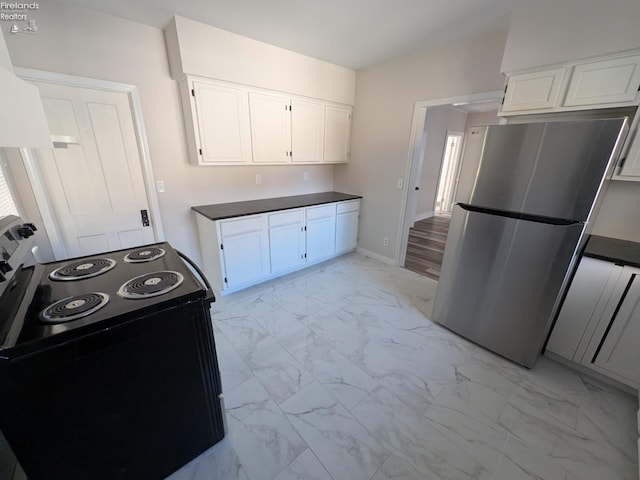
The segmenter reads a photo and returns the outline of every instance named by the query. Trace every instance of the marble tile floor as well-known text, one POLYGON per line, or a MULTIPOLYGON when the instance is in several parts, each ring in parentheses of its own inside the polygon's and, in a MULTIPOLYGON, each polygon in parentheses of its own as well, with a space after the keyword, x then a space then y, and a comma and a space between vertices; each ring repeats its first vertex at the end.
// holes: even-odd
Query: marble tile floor
POLYGON ((637 399, 542 357, 532 370, 524 369, 475 345, 431 322, 429 317, 436 286, 435 281, 354 253, 219 299, 212 308, 224 394, 228 432, 226 438, 168 478, 172 480, 467 480, 633 480, 638 480, 636 409, 637 399))

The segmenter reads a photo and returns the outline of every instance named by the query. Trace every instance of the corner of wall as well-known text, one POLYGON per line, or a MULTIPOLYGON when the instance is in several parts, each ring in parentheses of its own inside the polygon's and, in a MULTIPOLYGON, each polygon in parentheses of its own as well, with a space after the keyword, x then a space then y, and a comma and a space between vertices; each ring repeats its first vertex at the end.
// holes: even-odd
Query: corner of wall
POLYGON ((182 66, 177 29, 177 18, 175 15, 163 30, 165 43, 170 69, 171 75, 174 80, 179 80, 184 74, 182 66))

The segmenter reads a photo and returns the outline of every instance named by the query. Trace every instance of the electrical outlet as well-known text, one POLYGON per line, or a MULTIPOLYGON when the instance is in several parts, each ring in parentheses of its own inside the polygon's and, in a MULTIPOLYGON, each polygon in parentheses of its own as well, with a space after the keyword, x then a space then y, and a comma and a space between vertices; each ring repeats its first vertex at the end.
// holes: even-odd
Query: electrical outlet
POLYGON ((255 180, 256 184, 261 184, 262 179, 261 174, 256 174, 255 176, 255 180))
POLYGON ((303 174, 303 179, 304 181, 308 181, 309 179, 309 173, 305 171, 303 174))
POLYGON ((165 182, 161 180, 157 180, 156 183, 157 192, 160 193, 166 192, 165 191, 165 182))
POLYGON ((383 246, 388 247, 389 245, 389 239, 388 237, 384 237, 383 240, 383 246))
POLYGON ((397 187, 398 189, 402 189, 403 187, 403 178, 399 178, 397 181, 397 187))

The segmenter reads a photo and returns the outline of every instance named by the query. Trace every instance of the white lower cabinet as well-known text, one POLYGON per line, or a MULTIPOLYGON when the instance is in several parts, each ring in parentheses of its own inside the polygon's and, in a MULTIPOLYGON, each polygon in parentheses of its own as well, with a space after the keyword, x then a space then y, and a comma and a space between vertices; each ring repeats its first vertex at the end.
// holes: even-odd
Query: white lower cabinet
POLYGON ((269 242, 264 215, 244 217, 221 221, 219 225, 220 239, 220 250, 224 266, 224 276, 223 281, 226 287, 230 288, 251 283, 268 276, 270 272, 269 259, 269 242))
POLYGON ((342 202, 337 205, 336 222, 335 247, 336 254, 350 251, 356 248, 357 244, 358 227, 359 219, 359 201, 352 201, 350 202, 342 202))
POLYGON ((634 388, 640 387, 640 350, 637 344, 640 337, 640 269, 634 267, 617 265, 613 262, 587 257, 583 257, 568 292, 546 347, 549 352, 582 365, 634 388))
POLYGON ((335 251, 335 239, 336 203, 311 207, 306 208, 306 258, 308 262, 313 262, 328 258, 334 255, 335 251))
POLYGON ((268 214, 269 222, 269 240, 271 267, 271 273, 276 274, 294 269, 305 263, 305 212, 303 208, 276 213, 268 214))
POLYGON ((354 200, 232 218, 213 221, 200 214, 196 215, 203 264, 206 275, 211 280, 216 294, 224 295, 348 252, 356 248, 358 223, 359 200, 354 200))

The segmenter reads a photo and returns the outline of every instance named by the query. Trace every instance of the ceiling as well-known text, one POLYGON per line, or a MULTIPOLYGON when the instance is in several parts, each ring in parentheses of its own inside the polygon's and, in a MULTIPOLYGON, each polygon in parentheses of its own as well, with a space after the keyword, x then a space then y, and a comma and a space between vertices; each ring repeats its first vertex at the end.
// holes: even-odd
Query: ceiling
POLYGON ((478 33, 507 28, 509 13, 513 7, 528 0, 246 0, 68 0, 68 2, 162 29, 174 14, 182 16, 251 38, 357 70, 396 57, 422 51, 478 33))

